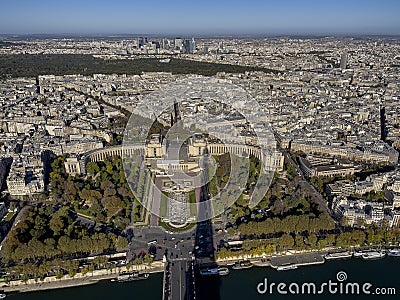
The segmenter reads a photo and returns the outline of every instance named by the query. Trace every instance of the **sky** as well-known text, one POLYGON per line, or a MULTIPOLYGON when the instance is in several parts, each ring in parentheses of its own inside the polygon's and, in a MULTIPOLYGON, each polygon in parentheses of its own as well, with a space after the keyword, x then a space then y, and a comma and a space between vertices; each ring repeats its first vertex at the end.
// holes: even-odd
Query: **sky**
POLYGON ((263 35, 297 34, 302 35, 330 35, 375 34, 400 35, 400 0, 251 0, 245 1, 229 0, 187 0, 183 1, 165 0, 67 0, 0 0, 0 34, 136 34, 145 33, 149 34, 228 35, 258 34, 263 35))

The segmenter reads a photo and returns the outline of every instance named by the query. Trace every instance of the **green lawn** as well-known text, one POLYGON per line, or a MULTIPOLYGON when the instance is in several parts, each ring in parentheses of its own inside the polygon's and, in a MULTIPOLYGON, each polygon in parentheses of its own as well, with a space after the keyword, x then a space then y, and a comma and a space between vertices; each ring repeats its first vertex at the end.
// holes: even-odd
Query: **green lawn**
POLYGON ((196 203, 196 195, 195 190, 191 190, 189 193, 190 212, 191 217, 192 216, 196 216, 197 214, 197 205, 195 205, 196 203))
POLYGON ((168 193, 163 191, 161 195, 160 208, 160 217, 166 217, 168 213, 168 193))
POLYGON ((15 212, 11 211, 7 213, 7 214, 3 219, 4 222, 8 222, 12 219, 15 214, 15 212))
POLYGON ((159 224, 162 227, 167 230, 172 232, 176 232, 177 233, 186 231, 196 226, 196 223, 191 223, 186 226, 183 228, 177 228, 169 226, 168 224, 164 222, 160 219, 159 224))

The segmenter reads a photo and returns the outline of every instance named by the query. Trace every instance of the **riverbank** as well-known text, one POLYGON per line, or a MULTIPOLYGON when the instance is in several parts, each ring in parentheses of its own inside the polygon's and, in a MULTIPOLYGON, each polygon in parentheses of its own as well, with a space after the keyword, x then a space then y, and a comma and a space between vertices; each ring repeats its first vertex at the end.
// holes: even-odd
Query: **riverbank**
MULTIPOLYGON (((400 258, 387 257, 380 260, 365 261, 357 258, 333 260, 329 260, 324 264, 305 267, 283 272, 278 272, 272 268, 255 267, 241 270, 231 270, 228 276, 212 277, 203 277, 200 288, 204 287, 203 299, 235 300, 239 299, 265 300, 306 299, 312 298, 328 300, 348 300, 373 298, 389 300, 396 300, 400 291, 400 284, 397 271, 400 267, 400 258), (267 278, 269 283, 278 283, 283 282, 288 285, 294 282, 301 284, 307 282, 313 282, 319 285, 330 280, 335 282, 337 273, 344 270, 348 276, 347 282, 371 283, 375 287, 396 287, 396 295, 376 296, 367 297, 340 294, 332 295, 326 290, 321 296, 304 295, 302 296, 282 295, 276 292, 272 294, 259 294, 256 286, 267 278)), ((83 300, 94 299, 99 300, 122 299, 135 299, 158 300, 162 299, 163 273, 154 273, 146 280, 117 283, 103 280, 91 285, 62 289, 57 289, 27 293, 12 294, 6 299, 21 300, 83 300)), ((200 299, 199 295, 196 299, 200 299)))
MULTIPOLYGON (((249 260, 253 265, 262 267, 269 266, 273 268, 286 265, 293 265, 302 266, 319 264, 323 264, 325 261, 325 255, 331 253, 348 251, 352 252, 356 249, 367 251, 375 249, 377 247, 367 246, 361 247, 342 248, 328 247, 321 250, 306 250, 300 251, 290 250, 272 255, 248 255, 244 254, 236 256, 216 260, 216 264, 228 266, 234 265, 237 262, 245 260, 249 260)), ((388 250, 399 247, 391 245, 382 248, 388 250)))
POLYGON ((63 288, 74 287, 88 285, 97 283, 102 280, 105 280, 115 278, 116 274, 108 274, 110 275, 87 276, 79 278, 71 278, 62 280, 58 279, 55 281, 48 282, 40 281, 33 283, 25 283, 11 286, 7 286, 3 287, 4 292, 8 294, 9 293, 17 293, 28 292, 44 290, 49 290, 63 288))
POLYGON ((303 266, 319 264, 324 264, 325 260, 323 255, 319 253, 306 253, 302 254, 294 255, 290 256, 272 257, 271 260, 271 267, 276 268, 287 265, 303 266))
MULTIPOLYGON (((104 280, 109 280, 117 277, 118 273, 127 270, 124 268, 109 270, 105 269, 92 271, 84 275, 78 273, 72 278, 68 275, 61 278, 51 277, 47 277, 43 280, 30 279, 25 282, 18 280, 12 281, 7 284, 4 283, 1 288, 7 293, 17 293, 56 289, 81 286, 94 284, 104 280)), ((233 265, 237 262, 245 260, 249 260, 254 266, 263 267, 270 267, 275 269, 280 266, 292 264, 299 266, 322 264, 325 262, 324 255, 333 252, 339 252, 347 250, 353 251, 353 248, 346 249, 326 248, 320 251, 288 251, 274 255, 243 255, 216 260, 217 264, 223 266, 229 266, 233 265)), ((129 269, 132 271, 136 270, 140 272, 155 273, 162 273, 164 270, 164 263, 161 261, 156 261, 149 266, 145 265, 133 266, 129 269)), ((363 247, 364 252, 365 251, 374 247, 363 247)))
POLYGON ((237 262, 245 260, 249 260, 254 266, 263 267, 271 267, 276 269, 280 266, 289 265, 305 266, 307 265, 322 264, 325 262, 324 255, 327 252, 315 252, 297 253, 287 252, 289 253, 282 254, 278 256, 247 256, 229 257, 231 258, 217 260, 218 265, 224 265, 229 266, 233 265, 237 262))
MULTIPOLYGON (((2 287, 5 293, 18 293, 65 288, 95 284, 103 280, 110 280, 117 277, 119 272, 126 271, 123 267, 119 271, 103 269, 89 272, 83 276, 80 272, 73 277, 66 275, 61 278, 56 278, 55 276, 47 277, 42 280, 29 279, 28 281, 24 282, 17 280, 11 281, 7 284, 4 283, 2 287)), ((164 268, 163 262, 157 261, 158 262, 153 262, 151 266, 143 265, 133 266, 129 269, 132 271, 137 270, 135 271, 150 273, 156 273, 163 272, 164 268)))

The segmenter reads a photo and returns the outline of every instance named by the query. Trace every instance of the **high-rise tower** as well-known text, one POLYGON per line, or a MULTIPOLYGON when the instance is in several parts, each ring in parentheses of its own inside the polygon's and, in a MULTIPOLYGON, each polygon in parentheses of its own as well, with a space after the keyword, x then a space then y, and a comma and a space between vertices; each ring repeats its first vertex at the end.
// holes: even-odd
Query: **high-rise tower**
POLYGON ((342 53, 340 61, 340 68, 342 69, 346 69, 347 67, 347 62, 348 56, 347 52, 343 52, 345 53, 342 53))

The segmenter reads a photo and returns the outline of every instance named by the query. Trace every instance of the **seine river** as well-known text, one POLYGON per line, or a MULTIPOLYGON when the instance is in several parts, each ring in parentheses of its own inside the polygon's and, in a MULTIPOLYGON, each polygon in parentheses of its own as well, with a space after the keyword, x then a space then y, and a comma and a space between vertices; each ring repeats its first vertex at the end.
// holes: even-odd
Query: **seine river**
MULTIPOLYGON (((382 260, 368 261, 355 258, 343 260, 329 261, 322 265, 307 266, 292 270, 279 272, 269 267, 255 267, 245 270, 232 270, 228 276, 207 279, 208 281, 199 282, 198 288, 201 292, 198 298, 207 300, 216 299, 226 300, 239 299, 249 300, 256 299, 346 299, 399 299, 400 291, 400 258, 388 257, 382 260), (288 291, 288 287, 291 283, 295 293, 296 282, 300 289, 303 283, 314 283, 318 291, 323 283, 333 282, 338 283, 337 275, 340 271, 341 276, 347 275, 347 279, 340 277, 344 285, 350 283, 358 283, 361 291, 363 284, 369 283, 373 285, 365 289, 372 294, 368 295, 362 293, 357 296, 349 294, 340 293, 338 285, 336 294, 330 293, 326 284, 322 295, 294 295, 288 291), (257 291, 257 285, 266 280, 269 288, 271 283, 275 283, 275 287, 280 283, 286 283, 287 295, 280 295, 274 287, 272 294, 268 292, 260 295, 257 291), (396 295, 376 295, 378 286, 380 292, 385 290, 392 293, 388 288, 396 288, 396 295)), ((9 295, 6 299, 25 300, 90 300, 94 299, 99 300, 133 299, 162 300, 162 273, 153 274, 146 280, 123 283, 117 283, 105 281, 93 285, 47 291, 9 295)), ((345 285, 342 289, 345 293, 345 285)))

